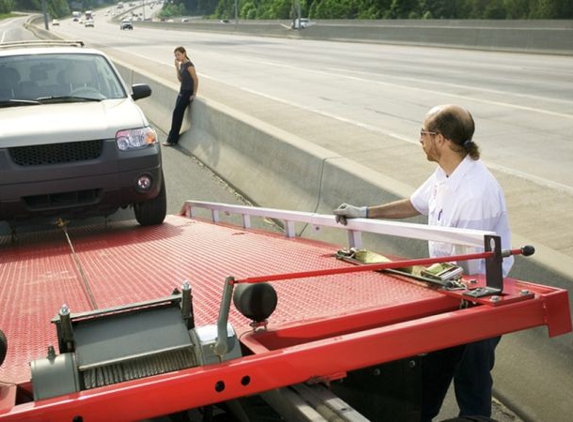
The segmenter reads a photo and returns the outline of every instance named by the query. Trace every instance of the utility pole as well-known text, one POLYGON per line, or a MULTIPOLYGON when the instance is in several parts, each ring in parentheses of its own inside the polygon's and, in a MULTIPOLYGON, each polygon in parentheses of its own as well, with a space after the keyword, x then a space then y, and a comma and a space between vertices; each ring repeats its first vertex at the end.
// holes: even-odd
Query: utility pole
POLYGON ((238 0, 235 0, 234 5, 235 3, 235 8, 234 6, 235 12, 235 27, 237 27, 238 23, 238 0))
POLYGON ((292 28, 295 29, 300 29, 301 15, 301 7, 300 0, 293 0, 292 3, 292 8, 293 14, 292 12, 293 17, 292 28))
POLYGON ((47 13, 47 9, 46 0, 42 0, 42 8, 44 20, 45 29, 48 30, 49 30, 48 19, 47 13))

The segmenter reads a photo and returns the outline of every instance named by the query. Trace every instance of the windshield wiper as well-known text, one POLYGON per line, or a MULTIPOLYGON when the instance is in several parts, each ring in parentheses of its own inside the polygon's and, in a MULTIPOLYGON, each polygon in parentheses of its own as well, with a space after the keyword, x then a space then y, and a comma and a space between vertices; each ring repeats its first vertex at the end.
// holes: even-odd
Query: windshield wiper
POLYGON ((0 107, 4 108, 5 107, 21 106, 32 105, 36 105, 40 104, 40 102, 36 100, 22 99, 10 99, 6 100, 0 100, 0 107))
POLYGON ((40 97, 36 100, 41 103, 45 103, 68 102, 84 102, 82 101, 91 102, 99 102, 103 99, 101 98, 86 97, 80 96, 74 96, 67 95, 63 96, 52 96, 40 97))

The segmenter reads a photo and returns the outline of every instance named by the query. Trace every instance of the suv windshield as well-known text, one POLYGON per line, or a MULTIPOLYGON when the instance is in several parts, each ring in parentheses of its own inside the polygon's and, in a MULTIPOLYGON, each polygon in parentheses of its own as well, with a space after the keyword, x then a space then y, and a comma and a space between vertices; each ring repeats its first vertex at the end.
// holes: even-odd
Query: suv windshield
POLYGON ((61 102, 113 99, 125 98, 127 95, 115 71, 106 58, 102 56, 90 54, 44 54, 40 55, 23 55, 0 57, 0 102, 4 104, 21 105, 27 104, 24 100, 32 100, 42 102, 61 102))

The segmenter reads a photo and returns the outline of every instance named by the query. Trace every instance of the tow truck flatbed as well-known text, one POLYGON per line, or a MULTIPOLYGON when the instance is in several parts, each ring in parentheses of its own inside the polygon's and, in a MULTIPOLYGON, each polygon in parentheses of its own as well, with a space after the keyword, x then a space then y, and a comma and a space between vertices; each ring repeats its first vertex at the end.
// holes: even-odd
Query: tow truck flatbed
MULTIPOLYGON (((462 291, 443 289, 397 275, 374 270, 354 271, 354 265, 334 257, 339 246, 293 236, 291 221, 337 227, 332 216, 253 209, 234 210, 231 206, 188 202, 181 216, 169 216, 161 226, 141 227, 130 221, 66 229, 67 235, 60 229, 23 234, 15 246, 9 237, 0 238, 0 327, 8 341, 7 356, 0 369, 0 421, 33 420, 109 420, 108 409, 114 409, 114 420, 140 420, 220 402, 309 381, 327 381, 343 377, 350 371, 485 338, 543 325, 547 326, 551 337, 572 331, 567 291, 507 278, 501 294, 470 299, 475 306, 460 310, 460 304, 468 299, 462 291), (168 296, 187 279, 192 290, 194 325, 218 324, 226 286, 231 282, 255 283, 268 274, 279 302, 266 323, 255 330, 251 321, 231 306, 227 318, 242 346, 243 355, 217 363, 200 365, 41 399, 33 399, 30 362, 48 355, 48 347, 60 343, 52 320, 65 303, 73 315, 120 307, 132 303, 144 303, 168 296), (250 229, 250 215, 285 219, 286 235, 250 229), (218 222, 218 213, 231 210, 243 215, 243 227, 218 222), (212 209, 214 222, 195 217, 197 207, 212 209)), ((394 226, 381 222, 356 220, 348 225, 350 243, 355 242, 361 230, 410 232, 410 224, 394 226)), ((467 232, 462 242, 479 244, 479 235, 467 232)), ((471 281, 474 289, 486 286, 486 278, 471 281)))

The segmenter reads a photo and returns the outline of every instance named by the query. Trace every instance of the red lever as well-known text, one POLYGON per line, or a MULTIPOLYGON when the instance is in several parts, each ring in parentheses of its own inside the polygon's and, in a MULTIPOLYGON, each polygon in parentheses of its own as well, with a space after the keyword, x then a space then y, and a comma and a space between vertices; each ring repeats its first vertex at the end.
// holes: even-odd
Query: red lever
MULTIPOLYGON (((254 283, 270 281, 275 281, 304 278, 368 271, 375 271, 400 268, 418 265, 429 265, 437 263, 466 260, 491 258, 495 252, 487 252, 441 257, 404 260, 374 264, 367 264, 342 268, 329 269, 301 272, 259 276, 233 280, 232 284, 247 283, 254 283)), ((533 246, 528 245, 518 249, 505 250, 501 253, 504 258, 513 255, 520 255, 529 256, 533 254, 535 250, 533 246)))

